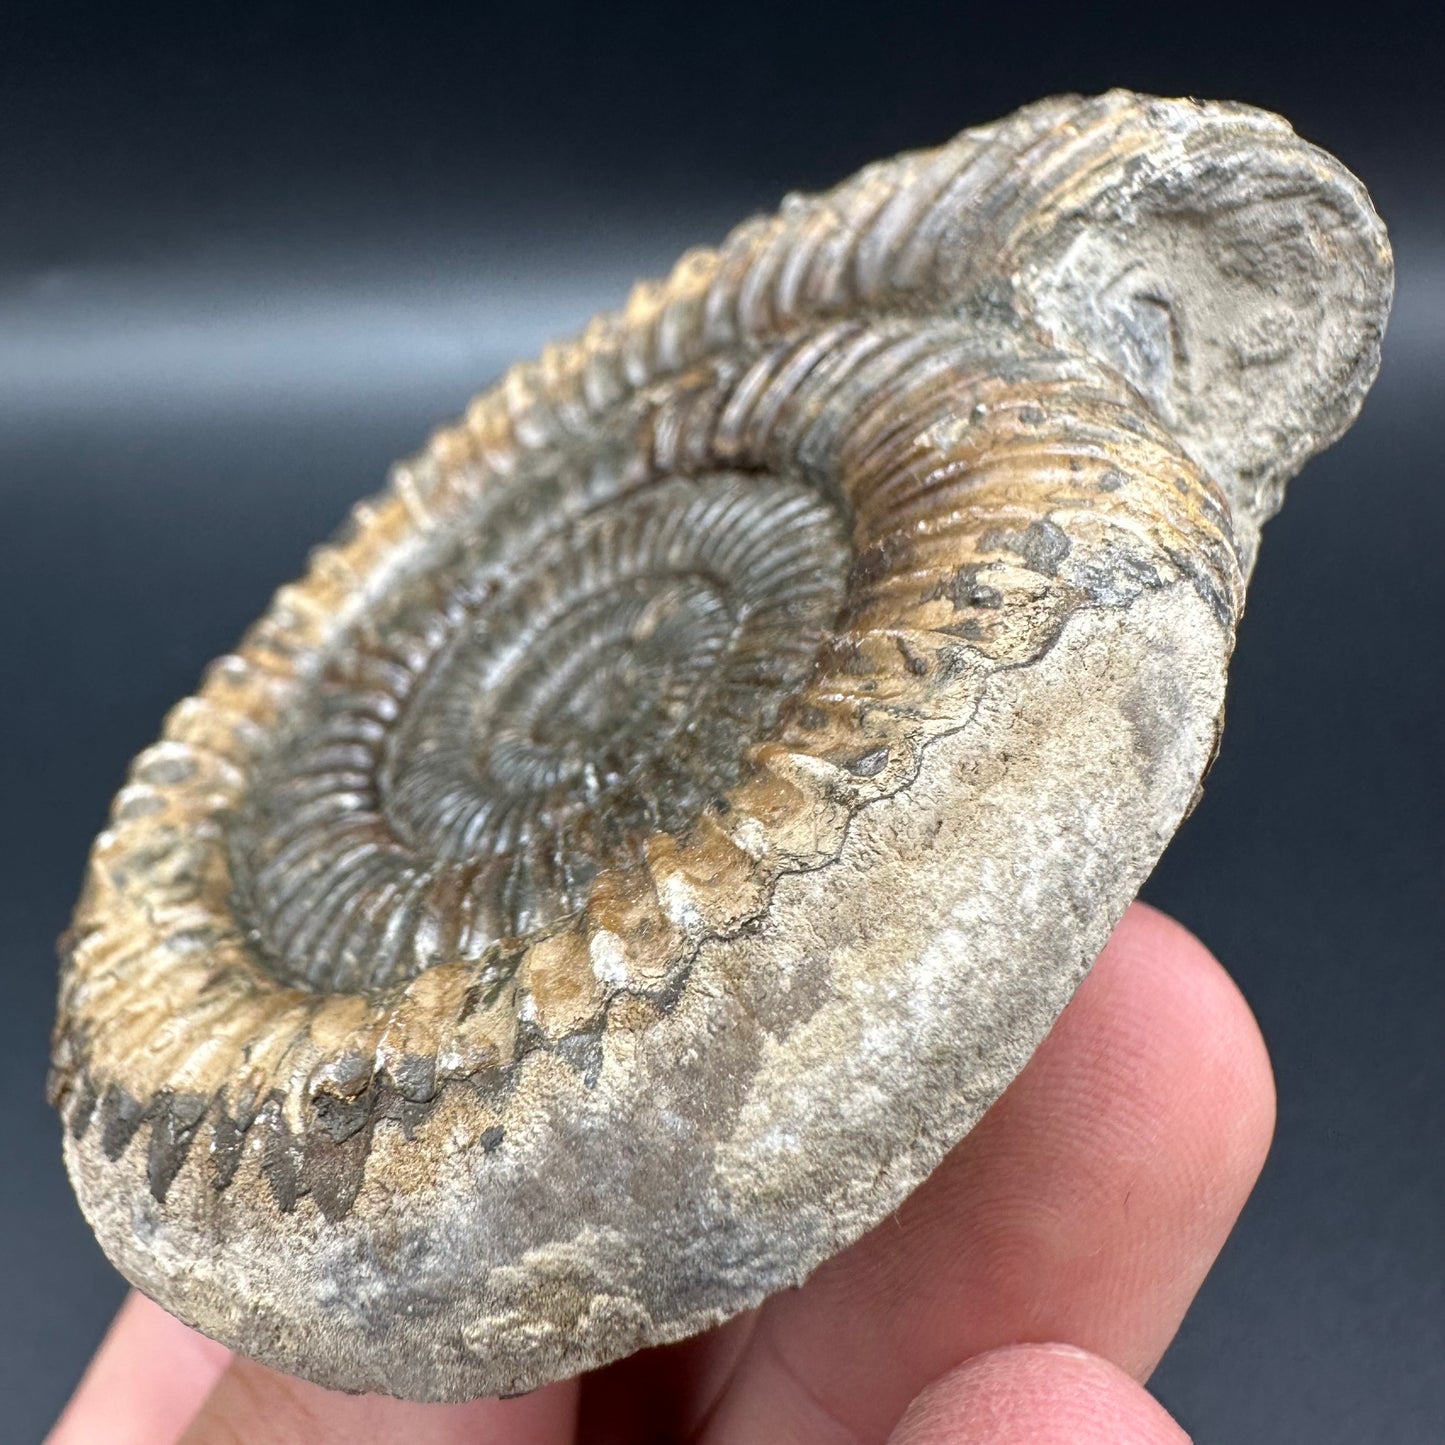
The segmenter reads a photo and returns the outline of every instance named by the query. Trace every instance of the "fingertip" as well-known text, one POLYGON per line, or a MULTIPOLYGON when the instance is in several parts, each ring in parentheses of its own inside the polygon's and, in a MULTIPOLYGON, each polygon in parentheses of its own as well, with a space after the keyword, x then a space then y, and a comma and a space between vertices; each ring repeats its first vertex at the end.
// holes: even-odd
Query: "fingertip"
POLYGON ((1125 1026, 1115 1037, 1133 1035, 1153 1077, 1155 1095, 1171 1103, 1180 1140, 1198 1142, 1200 1156, 1194 1161, 1202 1187, 1224 1182, 1241 1207, 1262 1168, 1273 1138, 1276 1116, 1276 1092, 1271 1060, 1256 1017, 1234 979, 1199 938, 1175 919, 1144 903, 1134 903, 1111 938, 1081 996, 1090 1006, 1095 983, 1108 996, 1103 1007, 1124 1012, 1125 1026))
POLYGON ((230 1361, 230 1351, 177 1320, 140 1293, 128 1294, 76 1391, 47 1440, 47 1445, 91 1445, 102 1440, 109 1445, 171 1445, 180 1435, 230 1361))
POLYGON ((577 1395, 577 1381, 561 1382, 522 1396, 506 1399, 483 1399, 457 1404, 422 1404, 383 1396, 342 1394, 271 1370, 239 1357, 223 1374, 181 1438, 181 1445, 234 1445, 238 1442, 265 1441, 269 1445, 390 1445, 399 1440, 411 1445, 564 1445, 573 1438, 577 1395))
POLYGON ((1259 1025, 1237 985, 1205 945, 1181 924, 1145 904, 1133 905, 1044 1048, 1041 1073, 1053 1072, 1056 1095, 1066 1071, 1075 1096, 1069 1125, 1098 1161, 1099 1198, 1113 1192, 1136 1249, 1121 1254, 1138 1268, 1120 1272, 1112 1294, 1147 1302, 1147 1310, 1169 1330, 1102 1332, 1083 1340, 1143 1379, 1151 1372, 1174 1327, 1221 1248, 1262 1170, 1273 1136, 1276 1103, 1272 1069, 1259 1025))
POLYGON ((185 1324, 139 1291, 132 1291, 128 1296, 117 1319, 125 1319, 145 1338, 147 1350, 155 1350, 158 1356, 174 1360, 178 1358, 215 1378, 232 1359, 232 1352, 225 1346, 185 1324))
POLYGON ((1076 1347, 1054 1344, 1011 1345, 970 1359, 922 1391, 889 1438, 889 1445, 1189 1445, 1189 1437, 1140 1384, 1113 1364, 1076 1347))

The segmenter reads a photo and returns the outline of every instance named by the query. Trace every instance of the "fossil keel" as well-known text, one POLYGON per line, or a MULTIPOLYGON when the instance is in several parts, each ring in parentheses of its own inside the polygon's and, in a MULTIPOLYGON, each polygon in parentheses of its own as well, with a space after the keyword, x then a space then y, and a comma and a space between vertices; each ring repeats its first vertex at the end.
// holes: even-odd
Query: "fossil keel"
POLYGON ((1260 530, 1300 465, 1349 426, 1373 378, 1392 285, 1386 235, 1357 181, 1277 119, 1250 108, 1112 94, 1052 99, 757 218, 487 392, 355 514, 138 757, 93 852, 65 954, 51 1084, 80 1205, 121 1272, 167 1308, 244 1353, 330 1386, 439 1400, 521 1391, 705 1327, 796 1281, 895 1207, 977 1120, 1037 1047, 1193 801, 1218 737, 1228 656, 1260 530))

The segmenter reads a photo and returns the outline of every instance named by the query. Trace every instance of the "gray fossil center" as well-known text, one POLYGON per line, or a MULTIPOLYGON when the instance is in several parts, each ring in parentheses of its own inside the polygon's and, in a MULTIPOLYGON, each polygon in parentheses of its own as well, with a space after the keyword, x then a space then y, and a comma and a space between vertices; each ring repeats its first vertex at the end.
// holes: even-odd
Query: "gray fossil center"
POLYGON ((851 555, 836 508, 811 487, 767 475, 721 473, 663 480, 601 501, 541 539, 521 535, 482 570, 452 561, 409 583, 386 624, 344 647, 328 669, 307 715, 277 744, 228 840, 240 907, 259 953, 277 979, 318 990, 376 990, 446 959, 478 956, 491 944, 558 921, 582 906, 600 867, 637 855, 650 832, 680 830, 737 781, 744 750, 772 729, 785 702, 806 679, 842 604, 851 555))

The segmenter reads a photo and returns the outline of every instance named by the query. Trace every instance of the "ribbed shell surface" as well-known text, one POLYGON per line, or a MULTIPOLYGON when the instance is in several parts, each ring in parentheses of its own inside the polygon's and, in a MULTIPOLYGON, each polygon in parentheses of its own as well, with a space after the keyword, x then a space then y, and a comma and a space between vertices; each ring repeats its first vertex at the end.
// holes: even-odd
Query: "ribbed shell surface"
POLYGON ((715 1323, 797 1278, 892 1209, 995 1099, 1045 1033, 1189 806, 1217 742, 1226 662, 1259 534, 1290 473, 1349 424, 1373 376, 1391 287, 1385 234, 1352 176, 1260 111, 1115 94, 1048 101, 753 220, 497 384, 364 504, 140 754, 95 847, 65 955, 52 1084, 80 1202, 113 1260, 145 1292, 226 1344, 329 1385, 442 1400, 517 1391, 715 1323))

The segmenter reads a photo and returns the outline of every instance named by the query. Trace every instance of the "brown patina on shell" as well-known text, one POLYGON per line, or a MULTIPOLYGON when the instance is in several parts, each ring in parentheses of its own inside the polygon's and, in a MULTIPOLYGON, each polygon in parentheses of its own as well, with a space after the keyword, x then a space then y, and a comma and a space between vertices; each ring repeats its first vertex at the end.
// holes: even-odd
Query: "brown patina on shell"
POLYGON ((351 519, 139 755, 95 848, 65 953, 52 1085, 79 1200, 109 1256, 144 1292, 230 1346, 328 1385, 440 1400, 522 1390, 715 1323, 802 1276, 897 1205, 994 1100, 1036 1047, 1192 802, 1217 741, 1227 659, 1258 537, 1290 474, 1350 424, 1374 375, 1392 284, 1386 235, 1357 181, 1277 119, 1250 108, 1114 94, 1050 100, 755 219, 484 394, 351 519))

